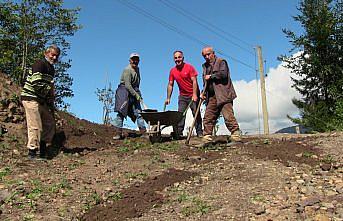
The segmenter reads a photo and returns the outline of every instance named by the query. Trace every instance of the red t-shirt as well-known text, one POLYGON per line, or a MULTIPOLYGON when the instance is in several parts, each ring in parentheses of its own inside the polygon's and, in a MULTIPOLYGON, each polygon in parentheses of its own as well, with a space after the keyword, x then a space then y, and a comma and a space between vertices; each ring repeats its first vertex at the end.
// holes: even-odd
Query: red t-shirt
POLYGON ((184 64, 181 70, 180 70, 175 67, 174 67, 170 70, 169 81, 174 81, 174 79, 177 83, 179 88, 180 95, 185 96, 191 97, 193 94, 193 87, 191 77, 197 77, 198 74, 194 67, 192 65, 185 63, 184 64))

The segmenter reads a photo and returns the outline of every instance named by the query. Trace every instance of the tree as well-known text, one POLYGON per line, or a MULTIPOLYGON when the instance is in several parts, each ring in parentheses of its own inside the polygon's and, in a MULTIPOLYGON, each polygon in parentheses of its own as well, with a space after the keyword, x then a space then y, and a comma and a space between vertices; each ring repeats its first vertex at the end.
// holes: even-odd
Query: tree
POLYGON ((97 88, 96 93, 98 97, 98 100, 103 103, 103 123, 106 125, 110 125, 112 120, 113 120, 110 115, 113 111, 114 113, 114 104, 115 106, 114 100, 115 94, 115 90, 112 89, 111 83, 109 83, 108 89, 106 85, 105 88, 101 89, 97 88))
POLYGON ((61 49, 60 61, 56 66, 56 104, 60 107, 68 105, 62 99, 74 96, 71 88, 72 84, 72 79, 67 71, 70 66, 71 60, 63 61, 63 57, 67 56, 67 50, 70 49, 70 44, 65 37, 73 36, 76 31, 82 27, 76 24, 79 9, 67 9, 63 8, 63 0, 24 0, 18 1, 10 0, 6 0, 0 3, 0 70, 10 76, 16 82, 22 85, 25 79, 28 70, 34 61, 42 57, 44 49, 51 44, 57 44, 61 49))
POLYGON ((294 17, 295 21, 300 23, 305 33, 298 36, 292 31, 284 29, 283 31, 294 47, 290 52, 299 51, 295 55, 289 56, 281 56, 280 59, 286 63, 286 67, 290 68, 297 77, 293 78, 293 86, 303 97, 301 100, 293 99, 293 103, 300 109, 300 118, 291 118, 295 122, 304 125, 317 131, 326 131, 330 130, 343 129, 343 58, 342 41, 343 37, 342 32, 342 2, 330 0, 303 0, 298 7, 300 14, 294 17))

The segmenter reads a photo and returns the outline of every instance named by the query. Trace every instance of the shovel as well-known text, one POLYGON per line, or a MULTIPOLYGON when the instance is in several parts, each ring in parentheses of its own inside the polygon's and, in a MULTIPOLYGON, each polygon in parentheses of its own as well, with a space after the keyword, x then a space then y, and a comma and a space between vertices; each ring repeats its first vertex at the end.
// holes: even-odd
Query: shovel
MULTIPOLYGON (((200 108, 204 100, 205 99, 200 98, 200 99, 196 112, 194 116, 194 119, 191 127, 186 140, 185 144, 188 145, 193 131, 196 121, 198 115, 200 111, 200 108)), ((207 89, 207 81, 205 81, 204 89, 203 89, 202 93, 205 93, 207 89)))

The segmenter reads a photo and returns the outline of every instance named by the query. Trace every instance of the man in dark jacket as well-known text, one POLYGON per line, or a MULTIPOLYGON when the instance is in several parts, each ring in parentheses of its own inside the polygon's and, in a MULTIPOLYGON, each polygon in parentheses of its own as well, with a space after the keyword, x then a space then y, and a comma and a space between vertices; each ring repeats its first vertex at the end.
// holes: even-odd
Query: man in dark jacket
POLYGON ((51 144, 53 138, 55 133, 55 122, 53 108, 54 110, 54 82, 55 70, 53 65, 57 62, 60 54, 60 50, 57 46, 53 45, 46 49, 44 54, 45 58, 37 61, 33 64, 32 69, 27 77, 21 94, 21 98, 25 111, 27 124, 28 140, 27 144, 28 150, 28 155, 29 159, 38 159, 37 151, 40 150, 39 157, 45 159, 47 150, 46 151, 47 144, 51 144))
POLYGON ((137 121, 138 127, 141 133, 145 133, 146 129, 143 118, 141 117, 140 112, 142 111, 140 103, 142 99, 141 93, 139 89, 140 83, 140 74, 138 65, 140 60, 139 54, 135 53, 131 53, 129 60, 130 64, 125 68, 122 74, 120 79, 120 83, 116 91, 115 100, 115 111, 117 112, 117 116, 114 120, 114 126, 118 128, 118 134, 112 138, 115 139, 123 139, 122 130, 124 118, 128 116, 132 119, 133 122, 137 121))
POLYGON ((233 111, 233 100, 237 97, 230 76, 229 68, 227 62, 223 59, 216 56, 214 51, 212 47, 205 47, 202 51, 202 55, 206 61, 203 65, 203 82, 207 81, 207 89, 205 93, 201 95, 204 99, 206 96, 207 105, 204 116, 203 120, 204 128, 204 139, 210 141, 212 140, 212 132, 217 120, 221 112, 223 116, 226 126, 231 133, 231 141, 241 141, 241 132, 233 111))

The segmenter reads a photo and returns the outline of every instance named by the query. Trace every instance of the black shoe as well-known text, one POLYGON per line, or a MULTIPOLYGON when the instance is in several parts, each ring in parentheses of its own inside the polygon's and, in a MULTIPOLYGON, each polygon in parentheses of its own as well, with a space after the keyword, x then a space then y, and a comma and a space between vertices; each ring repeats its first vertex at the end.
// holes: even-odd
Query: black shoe
POLYGON ((35 149, 29 149, 28 156, 29 160, 35 160, 37 157, 37 150, 35 149))

